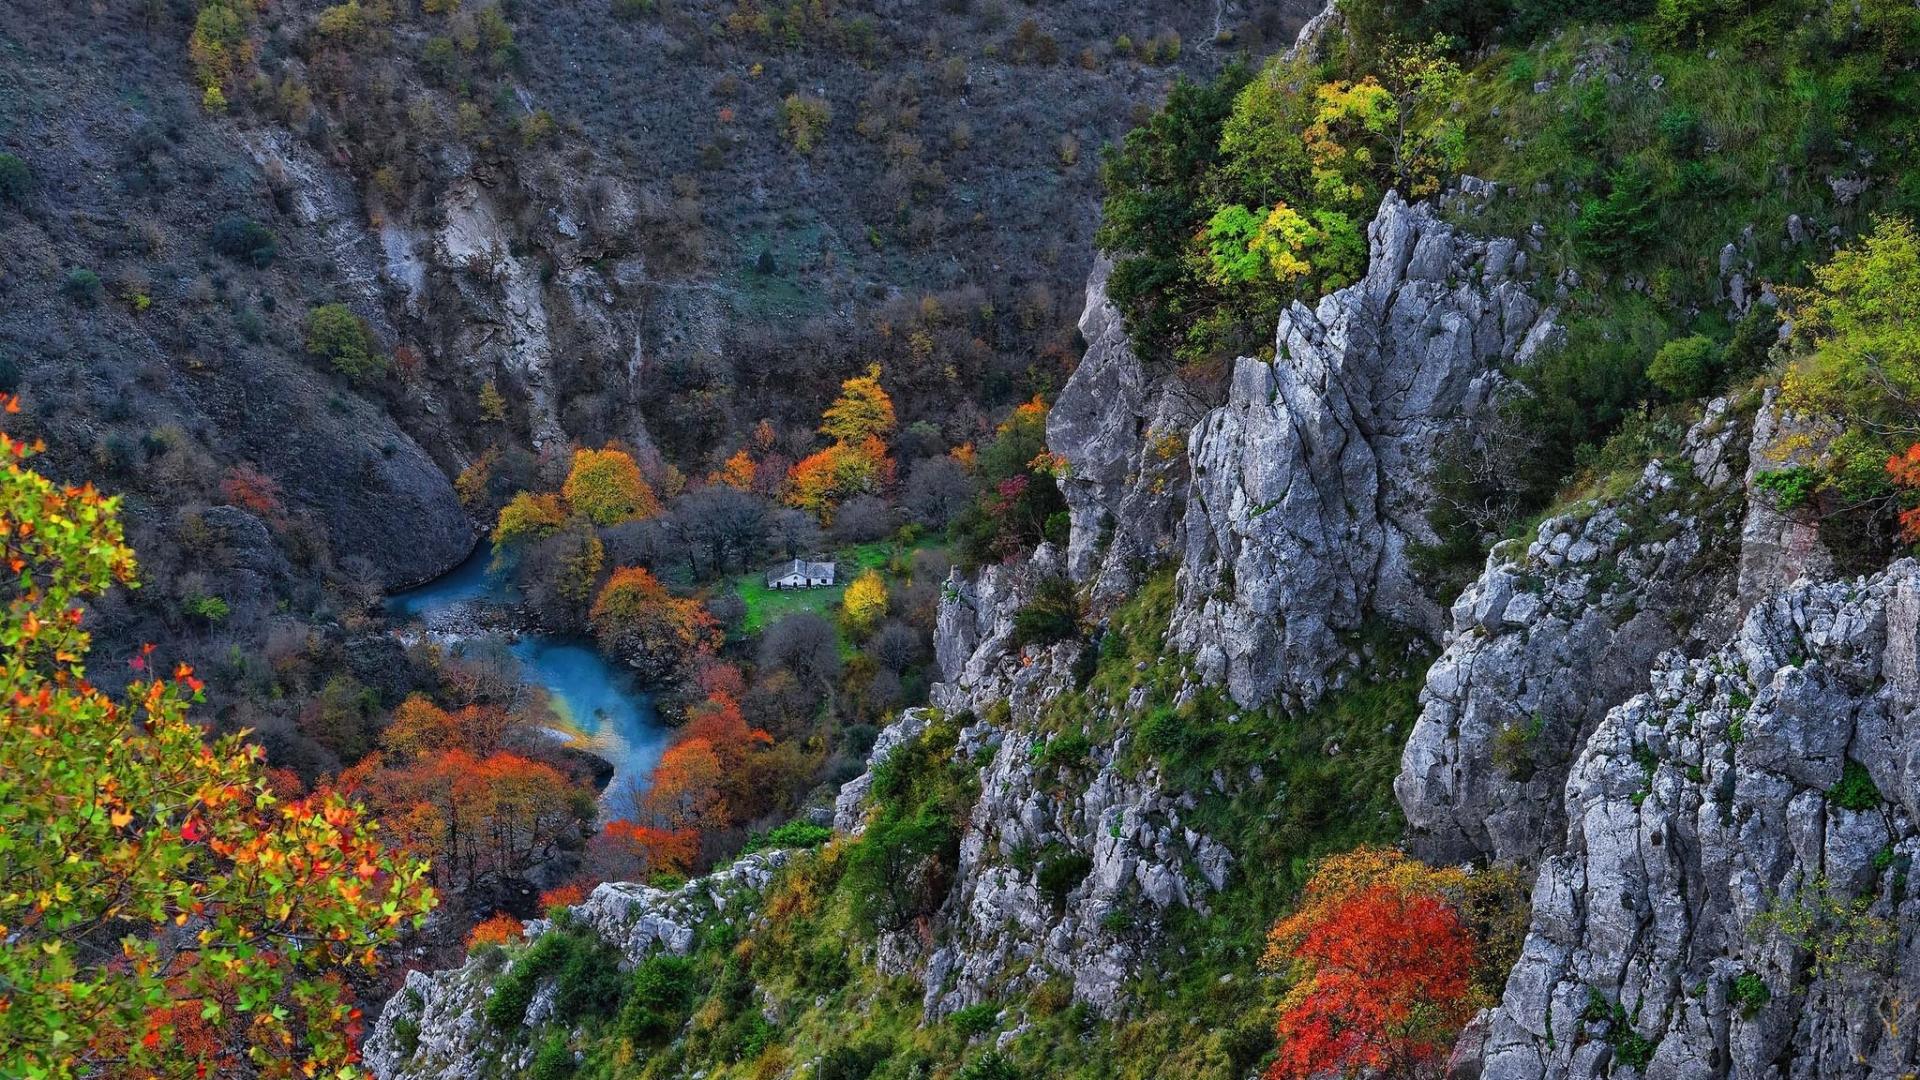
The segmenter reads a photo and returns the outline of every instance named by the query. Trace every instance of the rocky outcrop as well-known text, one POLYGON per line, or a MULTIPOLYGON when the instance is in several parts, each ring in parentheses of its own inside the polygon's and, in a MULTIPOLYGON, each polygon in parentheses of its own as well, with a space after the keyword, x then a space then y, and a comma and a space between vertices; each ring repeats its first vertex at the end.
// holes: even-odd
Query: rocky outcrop
MULTIPOLYGON (((1177 907, 1205 908, 1205 895, 1226 886, 1234 859, 1222 845, 1189 827, 1183 818, 1193 801, 1166 792, 1152 768, 1131 775, 1119 769, 1126 743, 1090 744, 1079 729, 1051 734, 1041 729, 1043 714, 1060 695, 1074 693, 1073 667, 1083 645, 1066 643, 971 657, 973 677, 966 690, 947 684, 936 694, 953 704, 977 706, 988 716, 961 729, 958 753, 985 759, 949 889, 928 939, 915 932, 884 933, 875 956, 883 970, 921 980, 927 1014, 935 1017, 1061 978, 1070 981, 1075 999, 1108 1016, 1124 1003, 1122 988, 1153 948, 1166 913, 1177 907)), ((923 732, 935 716, 929 710, 909 710, 877 740, 869 768, 923 732)), ((836 826, 850 832, 862 828, 872 771, 844 785, 836 809, 836 826)), ((1098 705, 1092 723, 1113 719, 1098 705)))
POLYGON ((1123 1005, 1123 984, 1137 972, 1168 912, 1181 906, 1206 910, 1205 894, 1226 887, 1233 860, 1226 848, 1182 822, 1191 800, 1168 794, 1152 771, 1127 777, 1116 767, 1125 744, 1092 748, 1084 761, 1047 765, 1049 742, 1079 734, 1047 736, 1018 730, 1003 736, 982 775, 982 795, 970 814, 953 890, 943 911, 945 931, 924 968, 927 1012, 936 1016, 1061 976, 1071 981, 1074 999, 1109 1017, 1123 1005))
POLYGON ((1408 548, 1432 541, 1428 482, 1437 448, 1494 395, 1501 361, 1525 362, 1555 334, 1552 315, 1531 298, 1519 276, 1525 255, 1512 240, 1481 241, 1462 236, 1423 205, 1409 206, 1390 192, 1368 230, 1371 260, 1365 278, 1308 308, 1296 302, 1280 319, 1273 361, 1242 357, 1235 366, 1228 402, 1204 416, 1187 441, 1192 477, 1171 645, 1195 656, 1201 673, 1248 707, 1276 697, 1291 705, 1315 701, 1335 684, 1334 670, 1348 653, 1341 639, 1376 614, 1438 640, 1443 628, 1443 610, 1413 581, 1408 548))
POLYGON ((1167 912, 1180 907, 1205 908, 1207 895, 1226 886, 1234 860, 1227 848, 1188 825, 1191 797, 1169 793, 1153 768, 1122 770, 1126 742, 1090 740, 1090 728, 1117 729, 1119 716, 1140 711, 1142 702, 1086 699, 1093 715, 1062 730, 1053 719, 1059 698, 1079 693, 1075 672, 1087 644, 1069 642, 1013 648, 1014 616, 1041 580, 1065 572, 1063 553, 1045 544, 1027 562, 985 567, 972 579, 955 572, 942 600, 935 648, 943 680, 933 688, 934 710, 908 710, 877 739, 866 773, 842 787, 835 809, 835 827, 851 833, 863 828, 874 766, 921 733, 942 714, 963 720, 957 753, 984 762, 946 897, 929 932, 884 933, 875 956, 883 970, 920 979, 927 1013, 935 1017, 1061 978, 1071 983, 1074 999, 1111 1016, 1124 1005, 1123 986, 1156 945, 1167 912))
POLYGON ((993 703, 1011 697, 1013 680, 1019 678, 1018 650, 1012 648, 1017 610, 1031 598, 1042 581, 1065 573, 1064 558, 1052 544, 1043 544, 1025 561, 983 567, 971 578, 956 567, 946 583, 939 607, 934 642, 936 663, 942 680, 931 689, 932 704, 948 712, 984 712, 993 703))
POLYGON ((1097 609, 1125 596, 1147 570, 1167 561, 1178 552, 1181 511, 1187 488, 1186 434, 1200 414, 1199 402, 1174 378, 1151 379, 1123 329, 1120 313, 1105 291, 1113 263, 1102 257, 1090 275, 1079 328, 1087 350, 1047 415, 1047 446, 1068 464, 1058 482, 1069 508, 1071 531, 1065 554, 1067 573, 1077 582, 1089 584, 1089 598, 1097 609))
MULTIPOLYGON (((1758 491, 1750 501, 1740 538, 1740 563, 1737 596, 1739 610, 1743 613, 1768 596, 1804 577, 1816 579, 1832 572, 1834 560, 1820 539, 1818 524, 1805 515, 1782 509, 1776 496, 1758 491)), ((1751 490, 1761 475, 1811 464, 1832 435, 1816 423, 1785 412, 1778 400, 1778 390, 1769 391, 1756 423, 1746 482, 1751 490)))
POLYGON ((1420 854, 1436 861, 1484 859, 1529 865, 1558 846, 1566 827, 1558 800, 1574 755, 1610 709, 1645 687, 1645 675, 1659 653, 1705 639, 1721 640, 1732 627, 1711 614, 1731 607, 1732 546, 1743 496, 1738 479, 1746 426, 1724 400, 1716 400, 1670 460, 1651 462, 1625 493, 1545 520, 1530 544, 1503 541, 1490 553, 1485 571, 1455 602, 1446 648, 1427 673, 1419 717, 1405 747, 1395 789, 1420 854))
MULTIPOLYGON (((385 1005, 362 1051, 367 1064, 380 1080, 453 1080, 486 1075, 512 1075, 529 1064, 533 1049, 517 1033, 490 1029, 485 1014, 486 1000, 503 969, 500 956, 481 952, 457 968, 432 973, 409 971, 404 988, 385 1005)), ((685 956, 695 947, 698 930, 713 923, 735 925, 748 915, 787 856, 782 851, 748 854, 730 866, 666 891, 639 884, 605 883, 570 911, 572 921, 618 948, 631 965, 661 951, 685 956)), ((552 997, 551 980, 537 989, 527 1015, 530 1026, 548 1014, 552 997)), ((525 926, 531 940, 554 929, 548 920, 536 920, 525 926)))
POLYGON ((1697 661, 1670 656, 1653 670, 1650 690, 1612 710, 1579 755, 1565 788, 1566 851, 1545 861, 1536 886, 1530 931, 1497 1010, 1485 1021, 1484 1077, 1505 1080, 1612 1075, 1651 1077, 1892 1078, 1911 1075, 1920 1059, 1910 1014, 1920 995, 1920 897, 1908 886, 1909 867, 1920 846, 1920 661, 1920 566, 1909 559, 1869 579, 1800 584, 1756 605, 1727 646, 1697 661))

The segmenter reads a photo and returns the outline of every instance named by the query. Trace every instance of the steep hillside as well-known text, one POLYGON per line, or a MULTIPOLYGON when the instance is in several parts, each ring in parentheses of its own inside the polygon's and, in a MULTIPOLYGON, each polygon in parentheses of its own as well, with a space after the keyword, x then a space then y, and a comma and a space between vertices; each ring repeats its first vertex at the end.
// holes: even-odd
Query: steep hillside
MULTIPOLYGON (((210 670, 213 727, 255 727, 270 756, 154 811, 100 798, 70 816, 111 845, 146 827, 188 861, 256 850, 202 825, 223 804, 309 807, 366 853, 348 875, 317 841, 289 862, 346 911, 335 939, 372 942, 314 982, 226 997, 158 982, 147 1037, 87 1040, 89 1059, 271 1074, 238 1014, 360 993, 378 1010, 357 1053, 381 1080, 608 1077, 798 1080, 1907 1077, 1920 1067, 1910 863, 1920 844, 1909 727, 1920 703, 1920 314, 1919 9, 1899 4, 1343 0, 1310 19, 1288 4, 1024 6, 635 0, 574 4, 204 1, 86 12, 102 32, 81 48, 53 25, 2 25, 12 110, 0 130, 0 236, 16 249, 0 345, 57 474, 120 489, 153 591, 88 597, 111 655, 143 637, 210 670), (587 656, 649 726, 637 736, 524 681, 545 646, 587 656), (459 564, 484 531, 491 550, 433 619, 403 624, 381 594, 459 564), (431 923, 355 922, 366 889, 406 883, 445 894, 431 923), (658 738, 631 789, 600 791, 583 759, 658 738), (782 590, 773 560, 825 583, 782 590)), ((146 951, 303 958, 309 942, 225 952, 206 904, 160 904, 114 954, 105 913, 75 940, 147 978, 146 951)), ((32 686, 40 609, 0 627, 1 673, 32 686)), ((358 1017, 341 1005, 343 1037, 288 1036, 351 1062, 358 1017)))

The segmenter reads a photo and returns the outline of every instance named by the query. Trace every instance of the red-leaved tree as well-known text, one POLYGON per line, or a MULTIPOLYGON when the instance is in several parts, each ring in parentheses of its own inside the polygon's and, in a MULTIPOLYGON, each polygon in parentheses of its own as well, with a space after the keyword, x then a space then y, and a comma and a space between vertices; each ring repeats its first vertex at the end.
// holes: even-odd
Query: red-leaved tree
POLYGON ((1275 925, 1269 939, 1267 963, 1291 970, 1295 983, 1280 1005, 1276 1030, 1281 1046, 1268 1074, 1269 1080, 1290 1080, 1362 1074, 1409 1078, 1436 1075, 1454 1038, 1476 1007, 1472 978, 1476 944, 1458 909, 1460 871, 1434 870, 1395 852, 1365 848, 1323 861, 1295 913, 1275 925))

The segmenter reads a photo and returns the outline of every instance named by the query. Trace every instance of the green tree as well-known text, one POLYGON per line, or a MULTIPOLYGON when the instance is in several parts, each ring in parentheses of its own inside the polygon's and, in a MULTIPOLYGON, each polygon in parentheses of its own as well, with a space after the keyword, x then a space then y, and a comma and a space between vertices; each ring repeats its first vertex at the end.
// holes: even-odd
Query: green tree
POLYGON ((314 307, 307 316, 304 343, 308 351, 329 361, 336 370, 352 379, 362 380, 378 376, 386 370, 387 358, 380 350, 369 325, 344 304, 335 303, 314 307))
POLYGON ((1883 218, 1869 235, 1839 251, 1814 273, 1813 285, 1783 292, 1794 322, 1794 342, 1799 354, 1783 385, 1786 402, 1792 408, 1836 419, 1852 430, 1884 435, 1890 440, 1880 457, 1920 439, 1920 331, 1920 238, 1908 219, 1883 218))
MULTIPOLYGON (((355 1014, 344 975, 375 964, 376 950, 433 907, 425 865, 386 853, 362 809, 328 793, 282 803, 266 780, 261 751, 234 734, 208 743, 187 713, 201 686, 184 665, 167 681, 142 675, 115 699, 86 682, 81 603, 116 584, 135 585, 135 560, 123 540, 117 503, 88 487, 59 486, 23 466, 32 449, 0 434, 0 545, 12 571, 0 620, 0 696, 7 702, 0 734, 0 981, 0 1075, 62 1078, 95 1075, 108 1068, 171 1078, 246 1070, 274 1076, 342 1069, 353 1061, 355 1014)), ((151 648, 134 662, 141 672, 151 661, 151 648)))
POLYGON ((1135 346, 1149 361, 1172 357, 1184 341, 1192 316, 1208 306, 1204 291, 1196 289, 1190 263, 1192 237, 1203 230, 1213 211, 1209 194, 1213 170, 1220 157, 1221 130, 1251 72, 1238 62, 1229 65, 1212 83, 1194 83, 1182 77, 1175 82, 1162 109, 1103 155, 1101 174, 1106 193, 1096 244, 1116 259, 1108 285, 1109 294, 1120 307, 1135 346))
POLYGON ((27 164, 19 157, 10 153, 0 153, 0 203, 18 204, 23 201, 31 187, 32 177, 27 164))
POLYGON ((1709 338, 1698 334, 1671 340, 1662 346, 1649 364, 1647 370, 1648 380, 1672 397, 1678 399, 1689 399, 1705 393, 1712 388, 1721 364, 1721 348, 1709 338))

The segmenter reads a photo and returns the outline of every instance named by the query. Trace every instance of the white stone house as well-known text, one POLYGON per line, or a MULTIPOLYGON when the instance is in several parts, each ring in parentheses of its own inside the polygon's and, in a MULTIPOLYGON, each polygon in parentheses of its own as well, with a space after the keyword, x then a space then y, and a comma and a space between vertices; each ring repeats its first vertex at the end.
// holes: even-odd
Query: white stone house
POLYGON ((768 572, 766 576, 766 583, 769 588, 779 590, 812 588, 833 586, 836 579, 836 563, 832 561, 812 561, 796 559, 781 564, 768 572))

